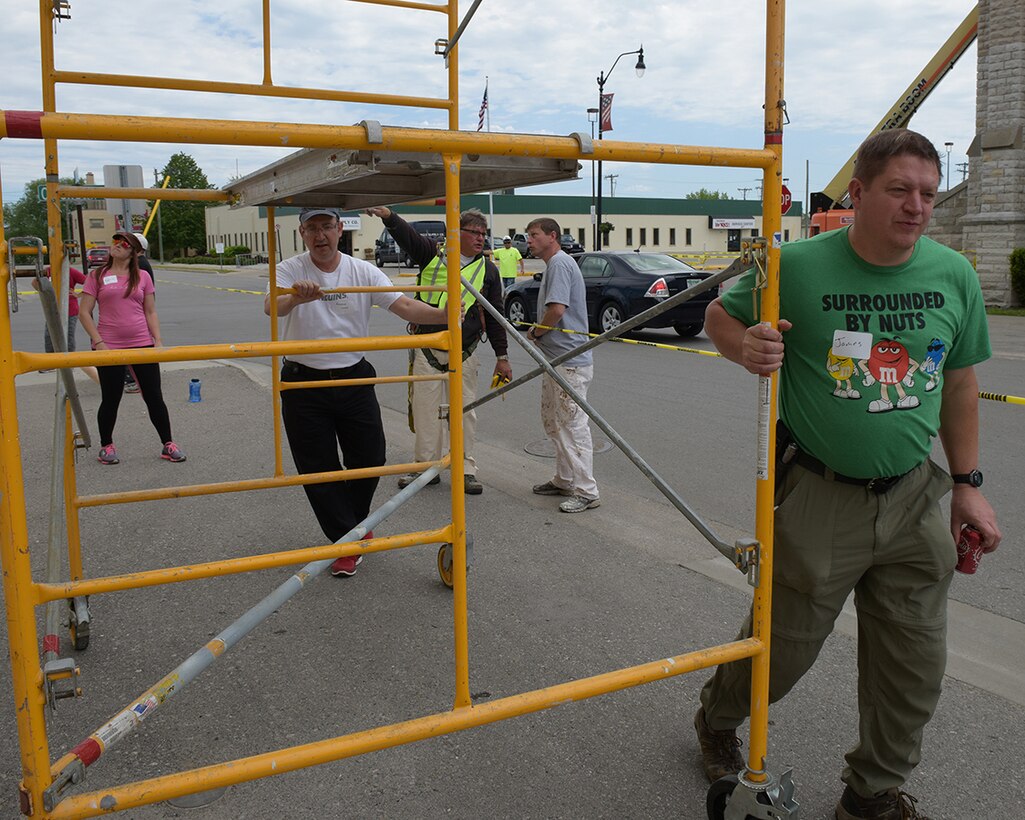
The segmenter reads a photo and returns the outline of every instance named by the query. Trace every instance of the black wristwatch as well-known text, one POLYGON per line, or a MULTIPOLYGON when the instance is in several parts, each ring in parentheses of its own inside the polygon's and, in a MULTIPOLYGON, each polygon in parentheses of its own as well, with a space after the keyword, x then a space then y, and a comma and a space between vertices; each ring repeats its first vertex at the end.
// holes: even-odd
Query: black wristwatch
POLYGON ((982 486, 983 482, 983 474, 977 468, 968 473, 962 474, 955 474, 951 476, 955 484, 965 484, 977 488, 982 486))

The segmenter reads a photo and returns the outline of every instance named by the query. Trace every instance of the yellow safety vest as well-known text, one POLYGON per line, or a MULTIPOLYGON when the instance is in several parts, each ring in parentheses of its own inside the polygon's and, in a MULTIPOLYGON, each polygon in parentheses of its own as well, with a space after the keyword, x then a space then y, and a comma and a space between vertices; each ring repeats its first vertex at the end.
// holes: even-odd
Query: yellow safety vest
MULTIPOLYGON (((447 286, 447 269, 444 262, 444 253, 441 249, 438 254, 421 272, 418 277, 418 285, 425 286, 447 286)), ((487 264, 483 256, 472 262, 460 271, 461 275, 466 277, 478 292, 482 292, 487 264)), ((447 305, 447 290, 437 292, 421 292, 419 295, 422 300, 436 307, 443 308, 447 305)), ((468 311, 476 299, 465 287, 461 285, 461 295, 464 311, 468 311)))

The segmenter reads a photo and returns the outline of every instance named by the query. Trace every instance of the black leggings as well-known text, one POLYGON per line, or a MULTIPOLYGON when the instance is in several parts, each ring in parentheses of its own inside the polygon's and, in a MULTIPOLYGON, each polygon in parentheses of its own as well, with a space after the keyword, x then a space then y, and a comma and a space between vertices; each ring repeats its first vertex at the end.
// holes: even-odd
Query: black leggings
MULTIPOLYGON (((102 399, 97 415, 101 446, 111 445, 119 407, 124 392, 124 383, 125 365, 99 366, 98 371, 102 399)), ((150 420, 160 436, 162 445, 172 440, 168 411, 162 396, 159 365, 155 363, 137 364, 131 366, 148 410, 150 420)))

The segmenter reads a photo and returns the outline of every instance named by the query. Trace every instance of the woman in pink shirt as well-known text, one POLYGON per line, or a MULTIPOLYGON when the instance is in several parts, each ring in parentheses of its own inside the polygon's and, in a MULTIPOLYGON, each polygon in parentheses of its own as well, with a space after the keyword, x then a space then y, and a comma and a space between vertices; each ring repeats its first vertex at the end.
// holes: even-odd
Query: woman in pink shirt
MULTIPOLYGON (((159 323, 155 307, 153 282, 148 273, 138 267, 138 257, 142 245, 132 232, 117 232, 113 236, 110 258, 105 265, 90 273, 84 285, 80 302, 79 320, 96 350, 156 347, 162 346, 159 323), (93 310, 98 302, 100 307, 99 324, 94 323, 93 310)), ((186 455, 172 439, 168 411, 162 396, 159 364, 151 363, 132 366, 151 420, 163 444, 161 457, 174 462, 186 461, 186 455)), ((102 464, 118 464, 119 460, 112 438, 123 390, 125 365, 111 365, 98 367, 102 398, 97 416, 101 447, 98 458, 102 464)))

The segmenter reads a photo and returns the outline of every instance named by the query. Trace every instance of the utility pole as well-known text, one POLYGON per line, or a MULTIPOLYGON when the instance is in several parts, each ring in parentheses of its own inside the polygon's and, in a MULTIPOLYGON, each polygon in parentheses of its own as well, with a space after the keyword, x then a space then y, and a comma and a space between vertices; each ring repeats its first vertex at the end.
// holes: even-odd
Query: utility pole
POLYGON ((615 197, 615 181, 619 175, 609 173, 611 174, 604 175, 606 179, 610 180, 611 197, 615 197))
POLYGON ((965 162, 957 163, 956 167, 959 172, 960 170, 962 177, 962 183, 965 181, 967 176, 969 163, 966 160, 965 162))
MULTIPOLYGON (((162 233, 161 209, 157 206, 158 245, 159 253, 159 261, 164 264, 164 251, 162 233)), ((159 189, 161 182, 158 169, 154 169, 155 186, 159 189)))
POLYGON ((741 192, 742 192, 742 199, 746 201, 746 195, 748 191, 753 190, 752 188, 748 187, 743 187, 736 189, 741 192))

